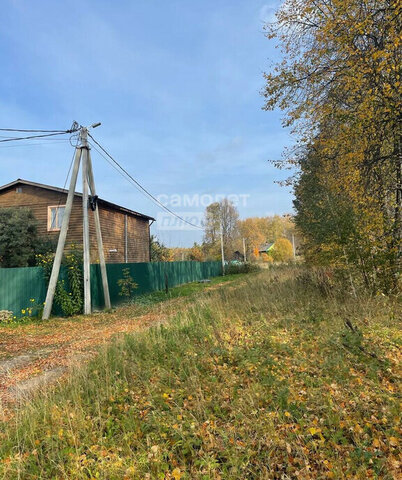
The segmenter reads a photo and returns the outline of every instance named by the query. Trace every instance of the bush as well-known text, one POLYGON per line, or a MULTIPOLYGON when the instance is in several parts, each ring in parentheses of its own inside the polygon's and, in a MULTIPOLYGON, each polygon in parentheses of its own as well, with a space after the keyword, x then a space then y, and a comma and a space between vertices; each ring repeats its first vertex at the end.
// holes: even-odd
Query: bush
POLYGON ((35 248, 35 255, 45 255, 50 253, 55 254, 57 247, 57 240, 52 238, 43 237, 39 237, 36 241, 35 248))
POLYGON ((269 255, 266 253, 262 253, 261 256, 262 261, 265 263, 273 263, 273 257, 269 255))
MULTIPOLYGON (((58 280, 56 287, 54 299, 55 304, 60 307, 64 315, 69 316, 82 313, 83 305, 83 272, 82 268, 83 258, 83 254, 81 250, 75 248, 72 244, 71 249, 64 257, 62 263, 66 266, 68 278, 69 288, 67 288, 64 280, 58 280)), ((37 264, 43 268, 45 277, 48 281, 50 278, 55 254, 49 253, 44 255, 37 255, 37 264)))
POLYGON ((302 270, 296 277, 296 282, 300 284, 304 287, 318 292, 324 296, 328 296, 335 293, 336 282, 334 276, 332 269, 315 268, 317 269, 306 269, 302 270))
POLYGON ((138 284, 134 281, 130 273, 130 269, 128 268, 124 268, 122 272, 123 276, 123 278, 118 280, 117 283, 120 288, 119 295, 120 296, 127 298, 125 299, 130 299, 133 295, 133 291, 138 288, 138 284))
POLYGON ((254 263, 247 262, 243 263, 235 263, 237 264, 232 263, 225 267, 225 273, 229 275, 232 274, 248 273, 252 273, 260 271, 260 267, 256 264, 254 263))
POLYGON ((35 258, 35 247, 38 238, 37 231, 37 222, 32 212, 29 208, 2 208, 0 211, 0 265, 5 268, 16 267, 23 267, 33 265, 35 258))
POLYGON ((37 221, 29 208, 0 208, 0 267, 6 268, 35 266, 35 256, 39 254, 43 255, 56 250, 56 241, 46 237, 39 237, 37 230, 37 221))
POLYGON ((293 248, 291 243, 288 239, 284 238, 278 238, 275 242, 273 247, 269 253, 272 257, 275 262, 287 262, 293 259, 293 248))

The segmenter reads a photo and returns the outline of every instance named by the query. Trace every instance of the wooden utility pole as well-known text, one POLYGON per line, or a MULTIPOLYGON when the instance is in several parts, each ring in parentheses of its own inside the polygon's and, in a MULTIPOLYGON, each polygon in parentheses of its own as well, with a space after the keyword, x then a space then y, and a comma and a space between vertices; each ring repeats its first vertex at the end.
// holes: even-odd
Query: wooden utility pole
MULTIPOLYGON (((104 253, 100 222, 99 214, 99 210, 95 199, 94 212, 94 217, 96 234, 100 266, 101 274, 104 296, 104 300, 106 309, 110 309, 111 305, 107 275, 104 253)), ((97 199, 93 172, 91 159, 90 150, 88 150, 88 174, 89 184, 91 192, 93 198, 97 199)))
POLYGON ((296 255, 295 242, 295 238, 293 232, 292 235, 292 240, 293 254, 294 260, 296 259, 296 255))
POLYGON ((222 271, 223 277, 225 274, 225 263, 224 252, 223 235, 223 227, 221 223, 220 239, 221 241, 221 251, 222 267, 222 271))
POLYGON ((47 320, 50 316, 52 308, 54 296, 58 279, 62 257, 63 255, 65 244, 74 197, 81 156, 81 148, 77 146, 73 169, 64 213, 56 251, 49 283, 43 312, 42 319, 47 320))
MULTIPOLYGON (((106 309, 111 308, 109 291, 99 216, 96 200, 96 194, 94 178, 91 159, 87 139, 88 129, 85 127, 80 127, 80 137, 81 145, 76 148, 74 164, 60 233, 47 292, 42 319, 47 320, 50 316, 51 312, 62 260, 75 192, 78 174, 81 161, 82 161, 82 180, 83 184, 82 205, 83 220, 84 278, 84 314, 91 314, 90 268, 90 248, 88 211, 89 199, 88 191, 90 187, 94 208, 94 216, 98 249, 106 309)), ((90 126, 93 128, 100 125, 100 123, 90 126)))
POLYGON ((244 239, 243 237, 243 246, 244 258, 244 262, 247 262, 246 253, 246 252, 245 237, 244 239))
POLYGON ((90 272, 90 251, 88 205, 89 201, 88 192, 88 153, 87 132, 87 128, 82 128, 80 132, 82 155, 82 179, 83 191, 82 195, 83 227, 83 260, 84 282, 84 314, 91 314, 91 309, 90 272))

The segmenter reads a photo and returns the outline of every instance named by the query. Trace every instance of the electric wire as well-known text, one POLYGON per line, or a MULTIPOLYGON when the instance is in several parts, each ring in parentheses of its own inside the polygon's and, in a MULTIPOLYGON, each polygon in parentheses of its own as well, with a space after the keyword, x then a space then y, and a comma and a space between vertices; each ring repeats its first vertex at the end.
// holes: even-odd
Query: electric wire
POLYGON ((66 130, 45 130, 23 129, 0 128, 0 131, 20 132, 29 133, 42 133, 39 135, 33 135, 21 137, 13 137, 7 138, 3 140, 0 140, 0 143, 15 141, 31 139, 50 137, 59 135, 70 134, 78 131, 80 127, 78 123, 74 121, 70 129, 66 130))
MULTIPOLYGON (((23 146, 42 145, 52 143, 57 143, 60 141, 69 141, 71 145, 71 137, 68 139, 49 139, 47 138, 59 135, 70 134, 76 132, 78 129, 78 125, 75 121, 69 130, 49 130, 27 129, 0 128, 0 131, 5 132, 37 133, 42 133, 39 135, 33 135, 22 137, 6 137, 2 135, 0 137, 6 139, 0 140, 0 143, 23 140, 34 139, 40 138, 47 141, 43 143, 24 143, 23 146)), ((66 178, 64 183, 63 190, 65 190, 66 186, 72 167, 75 155, 76 148, 78 144, 78 139, 77 141, 72 158, 66 178)), ((0 148, 9 148, 16 147, 22 145, 5 145, 0 148)), ((61 194, 58 201, 57 210, 59 209, 62 199, 62 194, 61 194)))
POLYGON ((158 206, 162 208, 170 214, 177 218, 181 221, 195 228, 202 230, 202 228, 186 220, 174 212, 164 205, 155 197, 149 192, 122 167, 94 138, 89 134, 88 134, 97 144, 106 154, 110 158, 111 158, 114 164, 109 161, 107 157, 100 152, 95 145, 91 144, 91 145, 111 166, 121 175, 127 180, 139 191, 152 201, 158 206))
MULTIPOLYGON (((150 199, 157 205, 162 208, 170 214, 177 218, 181 221, 197 229, 203 230, 202 228, 186 220, 171 210, 163 204, 155 197, 144 187, 123 167, 105 150, 100 143, 96 141, 92 135, 89 132, 88 135, 92 140, 102 151, 118 168, 118 169, 114 167, 118 172, 133 184, 140 191, 144 194, 150 199)), ((110 163, 102 153, 92 144, 92 145, 98 153, 110 163)))
MULTIPOLYGON (((0 135, 0 138, 8 139, 13 138, 22 138, 20 137, 11 137, 8 135, 0 135)), ((61 140, 63 139, 59 139, 51 138, 48 140, 61 140)), ((44 138, 44 140, 47 140, 47 138, 44 138)))
POLYGON ((60 130, 62 129, 56 130, 50 130, 30 129, 20 129, 4 128, 0 128, 0 131, 13 132, 33 133, 65 133, 65 130, 60 130))
MULTIPOLYGON (((113 163, 109 160, 109 158, 104 155, 101 150, 96 147, 93 143, 89 142, 88 143, 93 149, 97 151, 100 156, 105 159, 108 164, 120 175, 132 185, 141 193, 144 194, 144 192, 139 188, 137 184, 133 182, 130 178, 124 174, 122 170, 121 170, 113 163)), ((151 199, 153 202, 153 198, 147 196, 147 198, 151 199)), ((156 204, 159 206, 158 202, 156 204)))
MULTIPOLYGON (((194 228, 202 230, 202 228, 186 220, 171 210, 163 204, 133 177, 125 168, 121 166, 93 136, 88 133, 88 135, 92 140, 101 150, 101 151, 93 145, 93 147, 116 171, 125 178, 141 192, 158 206, 181 221, 193 227, 194 228), (112 164, 109 159, 113 162, 112 164)), ((33 135, 22 137, 17 137, 3 138, 0 143, 41 138, 42 139, 59 135, 63 135, 69 133, 73 133, 79 130, 79 126, 75 121, 69 130, 48 130, 26 129, 22 129, 0 128, 0 131, 31 133, 42 133, 39 135, 33 135)), ((71 169, 74 157, 74 154, 73 156, 63 189, 65 188, 71 169)), ((59 203, 60 205, 61 198, 60 197, 59 203)))
POLYGON ((31 136, 21 137, 13 137, 1 140, 0 139, 0 143, 15 141, 33 139, 40 138, 49 137, 66 134, 72 132, 66 131, 65 132, 61 132, 44 134, 31 136))
POLYGON ((0 149, 10 148, 14 148, 18 147, 18 148, 30 146, 36 146, 51 145, 56 144, 60 145, 60 141, 66 142, 70 142, 69 141, 68 139, 53 139, 55 140, 50 140, 46 142, 25 143, 21 144, 11 144, 13 145, 8 144, 4 145, 0 145, 0 149))
MULTIPOLYGON (((77 142, 75 146, 68 170, 63 187, 63 190, 66 190, 66 186, 71 172, 75 157, 77 148, 78 146, 79 140, 77 137, 77 142)), ((63 198, 63 193, 61 193, 59 197, 58 205, 57 206, 57 210, 60 208, 61 202, 63 198)), ((71 144, 71 139, 69 139, 69 140, 71 144)))

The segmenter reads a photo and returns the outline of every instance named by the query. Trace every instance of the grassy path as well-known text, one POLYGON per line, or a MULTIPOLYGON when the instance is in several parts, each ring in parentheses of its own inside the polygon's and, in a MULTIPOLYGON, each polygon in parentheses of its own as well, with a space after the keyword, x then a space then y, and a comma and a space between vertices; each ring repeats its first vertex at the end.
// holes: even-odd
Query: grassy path
POLYGON ((76 367, 96 355, 100 346, 108 343, 117 335, 137 332, 166 321, 180 308, 184 308, 191 298, 203 291, 212 289, 224 283, 234 282, 233 275, 225 278, 218 277, 206 284, 195 283, 173 288, 168 293, 158 292, 142 296, 133 304, 117 308, 112 312, 95 314, 88 317, 80 316, 70 319, 54 318, 47 322, 33 322, 26 324, 0 327, 0 419, 11 412, 5 407, 18 398, 25 397, 33 391, 57 379, 72 368, 76 367))
POLYGON ((37 396, 26 406, 18 410, 13 422, 0 424, 0 479, 52 478, 63 479, 265 479, 269 480, 370 479, 400 479, 400 429, 401 306, 397 300, 384 297, 354 299, 322 291, 319 279, 305 271, 263 272, 200 295, 188 296, 189 301, 178 306, 165 324, 118 339, 99 353, 90 363, 69 376, 60 388, 37 396))

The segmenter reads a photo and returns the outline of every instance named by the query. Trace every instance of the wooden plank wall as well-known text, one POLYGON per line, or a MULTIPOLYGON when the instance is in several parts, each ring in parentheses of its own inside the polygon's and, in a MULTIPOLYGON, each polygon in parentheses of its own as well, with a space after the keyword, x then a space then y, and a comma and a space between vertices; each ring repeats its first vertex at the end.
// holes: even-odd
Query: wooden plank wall
MULTIPOLYGON (((38 221, 38 232, 40 236, 45 236, 58 240, 59 232, 49 232, 47 228, 48 222, 48 206, 65 205, 67 194, 27 185, 19 185, 22 191, 18 193, 15 186, 0 193, 0 208, 13 207, 29 207, 38 221)), ((100 204, 99 211, 106 263, 123 263, 125 259, 124 221, 125 214, 100 204), (110 250, 118 250, 113 252, 110 250)), ((149 262, 149 222, 145 219, 127 214, 128 238, 128 262, 149 262)), ((66 243, 66 249, 72 244, 82 246, 82 198, 75 196, 66 243)), ((90 209, 89 212, 90 236, 91 248, 91 262, 96 264, 99 260, 97 249, 93 213, 90 209)))
POLYGON ((141 221, 138 217, 128 216, 127 220, 128 240, 128 263, 141 262, 149 262, 149 222, 141 221))

